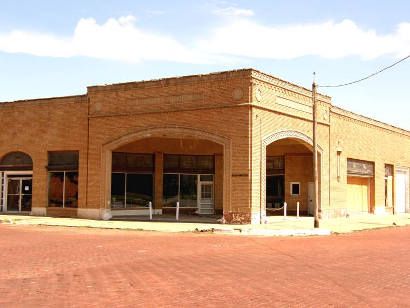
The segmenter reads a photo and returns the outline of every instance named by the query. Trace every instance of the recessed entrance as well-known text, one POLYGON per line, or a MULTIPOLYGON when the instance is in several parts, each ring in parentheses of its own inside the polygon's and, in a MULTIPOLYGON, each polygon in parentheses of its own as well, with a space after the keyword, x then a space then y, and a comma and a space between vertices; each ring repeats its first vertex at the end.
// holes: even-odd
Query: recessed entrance
POLYGON ((163 136, 146 138, 125 144, 112 150, 111 185, 111 214, 115 216, 136 215, 149 215, 148 206, 151 201, 154 215, 163 214, 175 215, 178 203, 180 215, 194 214, 207 215, 222 214, 224 170, 223 153, 223 146, 211 141, 189 137, 167 137, 163 136))
POLYGON ((30 212, 32 205, 32 160, 30 156, 22 152, 12 152, 3 157, 0 162, 0 203, 2 211, 9 212, 30 212))
MULTIPOLYGON (((287 215, 297 214, 297 204, 299 204, 299 213, 302 215, 313 215, 313 199, 314 199, 312 187, 313 177, 313 157, 311 139, 300 133, 293 131, 283 131, 273 135, 263 140, 263 152, 262 156, 266 158, 262 160, 262 206, 266 205, 266 215, 284 215, 284 202, 287 202, 287 215)), ((319 146, 318 159, 319 191, 319 211, 321 200, 321 150, 319 146)))

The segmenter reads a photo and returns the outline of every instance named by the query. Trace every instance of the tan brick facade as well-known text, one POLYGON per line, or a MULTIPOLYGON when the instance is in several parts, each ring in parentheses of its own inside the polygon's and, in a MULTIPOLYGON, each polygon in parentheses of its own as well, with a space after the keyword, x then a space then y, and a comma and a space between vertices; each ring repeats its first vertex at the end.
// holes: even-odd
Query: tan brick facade
MULTIPOLYGON (((214 157, 213 199, 215 212, 223 212, 227 223, 263 223, 266 212, 266 156, 285 157, 283 200, 288 203, 290 212, 295 211, 297 201, 301 204, 301 213, 308 213, 308 183, 312 182, 312 110, 311 91, 251 69, 244 70, 131 83, 89 87, 86 95, 4 103, 0 105, 0 159, 10 152, 20 151, 30 155, 33 161, 32 213, 39 215, 66 215, 99 219, 111 215, 111 151, 134 153, 151 153, 155 156, 153 204, 155 209, 161 210, 163 201, 163 167, 165 154, 196 155, 210 155, 214 157), (47 156, 49 151, 79 151, 78 208, 48 208, 48 185, 47 156), (300 183, 300 194, 290 195, 290 183, 300 183)), ((390 164, 404 172, 410 168, 410 132, 354 114, 331 105, 329 96, 318 95, 318 131, 320 187, 320 206, 322 215, 326 216, 355 211, 347 203, 347 159, 363 160, 374 163, 374 175, 370 182, 370 213, 385 206, 385 164, 390 164)), ((409 210, 409 192, 407 179, 406 210, 409 210)), ((385 209, 394 212, 394 207, 385 209)))

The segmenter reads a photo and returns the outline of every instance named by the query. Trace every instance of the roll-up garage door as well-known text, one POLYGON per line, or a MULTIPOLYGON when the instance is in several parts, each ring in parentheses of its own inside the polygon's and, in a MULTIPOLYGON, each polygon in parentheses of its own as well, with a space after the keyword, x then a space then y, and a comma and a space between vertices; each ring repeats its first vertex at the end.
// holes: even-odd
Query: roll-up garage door
POLYGON ((347 198, 346 207, 352 212, 369 212, 370 210, 371 190, 372 186, 371 184, 374 177, 374 165, 372 162, 356 160, 352 159, 348 159, 347 164, 347 198))
POLYGON ((398 170, 396 172, 396 193, 395 212, 398 213, 406 213, 407 194, 408 190, 407 189, 407 184, 408 172, 404 171, 398 170))

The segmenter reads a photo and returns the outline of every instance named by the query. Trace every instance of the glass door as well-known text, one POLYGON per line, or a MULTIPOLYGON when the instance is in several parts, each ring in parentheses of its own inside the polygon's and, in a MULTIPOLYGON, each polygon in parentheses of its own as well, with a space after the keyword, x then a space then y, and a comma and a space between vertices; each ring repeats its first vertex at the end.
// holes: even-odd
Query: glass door
POLYGON ((20 179, 9 178, 7 184, 7 211, 19 211, 20 207, 20 201, 21 183, 20 179))
POLYGON ((31 211, 32 197, 32 178, 10 177, 12 178, 8 178, 7 185, 7 211, 19 211, 17 212, 26 211, 31 211))
POLYGON ((20 211, 31 211, 32 201, 32 180, 31 178, 27 178, 25 179, 21 179, 21 187, 20 206, 20 211))

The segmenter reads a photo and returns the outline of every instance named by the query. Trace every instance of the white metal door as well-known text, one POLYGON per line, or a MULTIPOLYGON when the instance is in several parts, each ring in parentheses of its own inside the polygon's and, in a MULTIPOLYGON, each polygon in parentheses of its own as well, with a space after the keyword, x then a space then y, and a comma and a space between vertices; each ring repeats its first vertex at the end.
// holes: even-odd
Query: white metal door
POLYGON ((313 201, 314 199, 314 184, 313 182, 309 182, 308 185, 308 201, 307 199, 308 207, 308 213, 309 215, 313 215, 314 209, 313 201))
POLYGON ((396 175, 396 201, 395 212, 398 213, 405 213, 406 207, 406 175, 405 173, 397 172, 396 175))
POLYGON ((212 214, 214 213, 213 190, 213 182, 200 182, 199 185, 199 193, 198 191, 199 197, 199 213, 202 214, 212 214))

